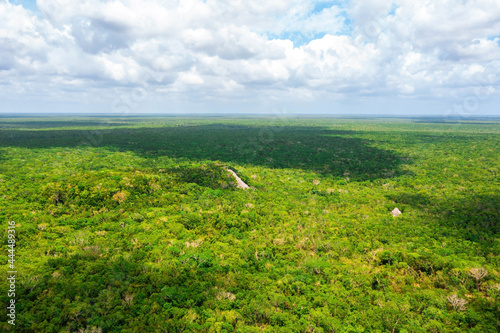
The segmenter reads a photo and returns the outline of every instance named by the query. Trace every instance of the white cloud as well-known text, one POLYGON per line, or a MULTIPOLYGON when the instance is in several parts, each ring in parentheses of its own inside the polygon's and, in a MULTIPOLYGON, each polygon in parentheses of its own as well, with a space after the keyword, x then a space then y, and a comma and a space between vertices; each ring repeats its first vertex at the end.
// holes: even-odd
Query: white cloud
POLYGON ((5 1, 0 4, 0 79, 2 98, 35 99, 41 95, 54 101, 73 99, 79 94, 100 102, 112 97, 116 87, 145 87, 168 101, 169 93, 211 101, 232 99, 249 100, 272 98, 276 100, 355 99, 373 95, 441 98, 456 96, 457 92, 474 91, 489 74, 488 85, 497 86, 500 72, 500 3, 495 0, 460 1, 354 0, 340 4, 335 2, 295 0, 291 1, 193 0, 174 1, 160 0, 76 0, 37 0, 39 14, 5 1), (294 36, 307 39, 300 45, 295 43, 294 36))

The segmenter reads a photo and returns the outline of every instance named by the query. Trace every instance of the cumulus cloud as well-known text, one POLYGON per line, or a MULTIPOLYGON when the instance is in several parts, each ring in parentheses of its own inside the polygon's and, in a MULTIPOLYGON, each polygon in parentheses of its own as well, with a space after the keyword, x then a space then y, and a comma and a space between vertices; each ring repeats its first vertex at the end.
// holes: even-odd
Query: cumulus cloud
POLYGON ((111 98, 117 89, 144 87, 165 100, 178 95, 212 101, 233 99, 250 100, 271 98, 275 100, 346 100, 369 96, 404 96, 408 98, 451 98, 459 92, 472 91, 486 81, 489 87, 497 88, 500 71, 500 4, 495 0, 462 1, 360 0, 343 1, 185 0, 181 1, 159 0, 36 0, 37 8, 32 10, 21 1, 3 1, 0 5, 0 79, 3 98, 42 98, 54 101, 92 98, 101 101, 111 98))

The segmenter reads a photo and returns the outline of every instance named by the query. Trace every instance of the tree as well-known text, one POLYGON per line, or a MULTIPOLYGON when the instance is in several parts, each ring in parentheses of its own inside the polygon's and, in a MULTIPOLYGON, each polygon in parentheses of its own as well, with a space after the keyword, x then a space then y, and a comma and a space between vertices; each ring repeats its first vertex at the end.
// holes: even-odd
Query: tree
POLYGON ((449 296, 448 295, 447 299, 450 303, 456 312, 457 311, 464 311, 468 308, 466 308, 467 301, 457 296, 457 294, 453 294, 449 296))
POLYGON ((481 280, 487 276, 488 275, 488 271, 484 268, 473 268, 469 270, 468 274, 473 278, 476 280, 476 286, 478 291, 480 290, 481 280))

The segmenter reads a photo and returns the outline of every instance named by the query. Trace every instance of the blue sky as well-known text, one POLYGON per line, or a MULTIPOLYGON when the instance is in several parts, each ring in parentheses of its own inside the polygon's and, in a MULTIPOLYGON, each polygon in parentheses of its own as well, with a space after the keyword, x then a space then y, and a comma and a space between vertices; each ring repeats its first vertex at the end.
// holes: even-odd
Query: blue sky
POLYGON ((405 0, 353 0, 349 1, 261 0, 185 0, 181 1, 159 0, 55 0, 21 1, 12 0, 0 2, 0 96, 0 113, 53 112, 137 113, 242 112, 270 113, 279 109, 292 113, 391 114, 471 117, 486 114, 499 116, 500 38, 500 3, 495 0, 425 2, 405 0))
POLYGON ((25 8, 36 12, 38 11, 38 6, 37 8, 36 0, 13 0, 15 1, 10 1, 12 4, 17 5, 21 5, 25 8))

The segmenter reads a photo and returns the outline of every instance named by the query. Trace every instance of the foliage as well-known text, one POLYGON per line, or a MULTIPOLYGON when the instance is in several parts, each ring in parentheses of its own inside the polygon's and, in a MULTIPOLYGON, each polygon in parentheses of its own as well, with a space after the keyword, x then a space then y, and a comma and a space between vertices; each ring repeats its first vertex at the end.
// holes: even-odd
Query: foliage
MULTIPOLYGON (((282 119, 188 118, 26 118, 0 119, 0 200, 3 244, 7 244, 7 221, 16 221, 17 243, 16 332, 481 332, 500 331, 499 223, 500 219, 499 166, 500 124, 494 121, 434 122, 424 119, 282 119), (239 190, 225 168, 233 169, 252 189, 239 190), (397 207, 403 214, 394 218, 390 212, 397 207)), ((0 310, 0 331, 15 331, 6 322, 6 308, 0 310)), ((7 246, 0 249, 1 269, 7 271, 7 246)), ((4 305, 10 300, 4 292, 0 297, 4 305)), ((1 281, 0 288, 8 290, 7 281, 1 281)))

